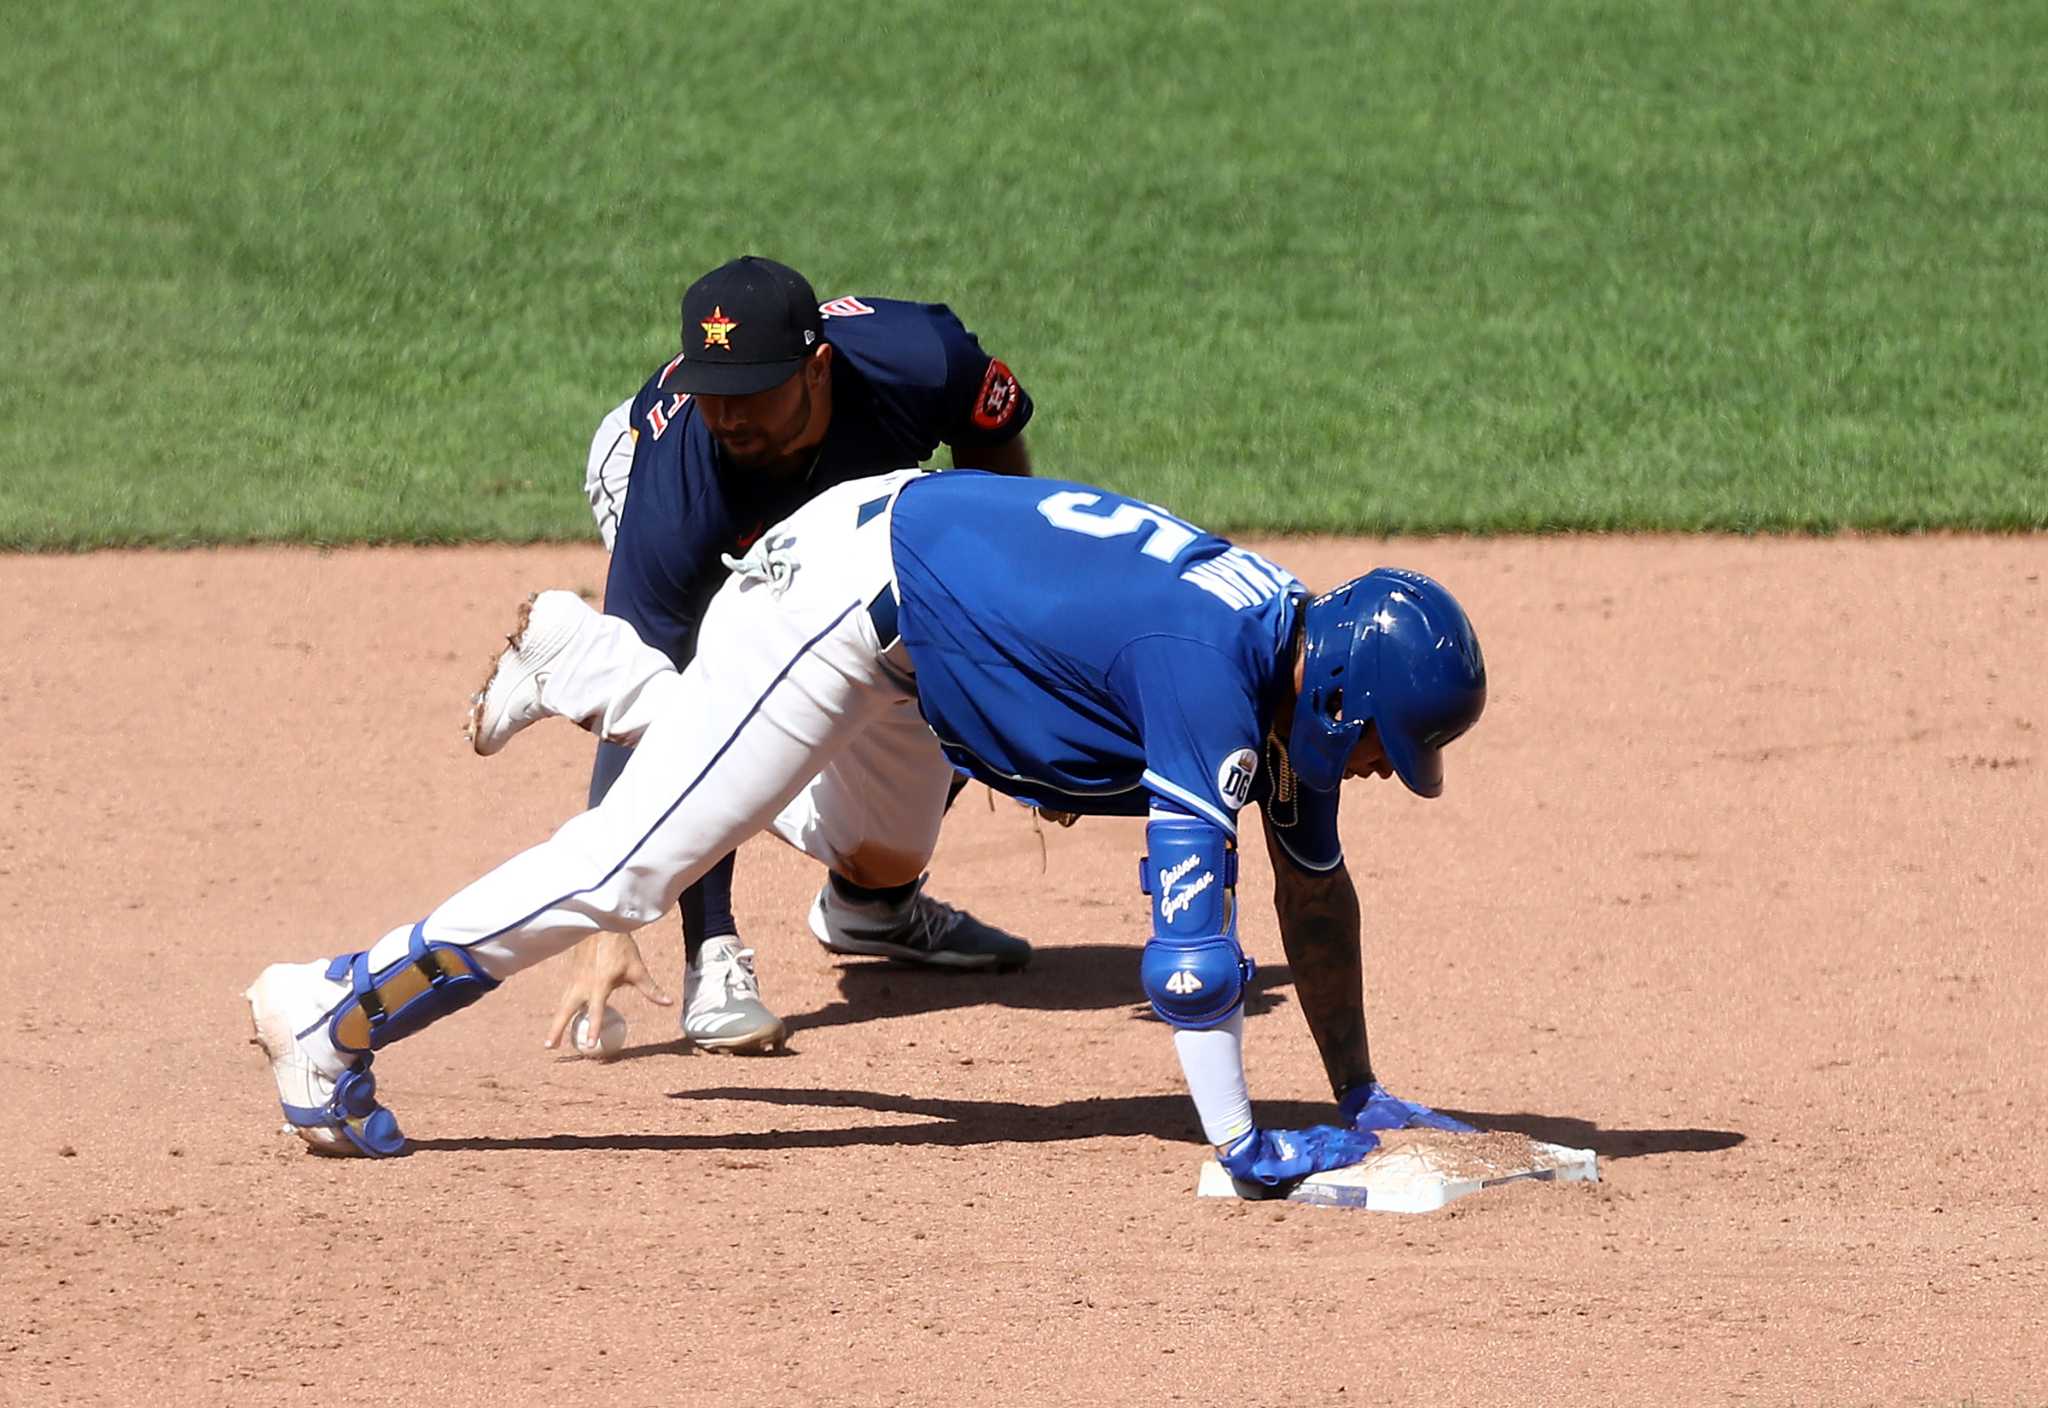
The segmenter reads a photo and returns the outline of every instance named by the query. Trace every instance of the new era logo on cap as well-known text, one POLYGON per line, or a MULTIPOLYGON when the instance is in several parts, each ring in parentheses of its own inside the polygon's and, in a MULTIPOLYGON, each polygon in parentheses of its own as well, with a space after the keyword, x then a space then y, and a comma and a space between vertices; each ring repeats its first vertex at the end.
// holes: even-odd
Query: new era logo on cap
POLYGON ((660 382, 662 391, 693 395, 745 395, 775 387, 792 376, 821 339, 822 321, 815 293, 807 280, 793 268, 756 256, 743 256, 705 274, 684 293, 681 310, 683 350, 660 382))

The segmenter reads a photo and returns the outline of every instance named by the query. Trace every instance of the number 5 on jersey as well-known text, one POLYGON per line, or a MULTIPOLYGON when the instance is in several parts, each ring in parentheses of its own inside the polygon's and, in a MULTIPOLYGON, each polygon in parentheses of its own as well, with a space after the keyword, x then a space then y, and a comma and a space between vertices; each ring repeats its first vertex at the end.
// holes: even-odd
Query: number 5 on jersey
POLYGON ((1169 563, 1197 539, 1198 530, 1156 507, 1125 501, 1106 514, 1089 511, 1103 499, 1099 494, 1076 490, 1063 490, 1047 497, 1038 503, 1037 510, 1053 526, 1099 539, 1115 538, 1151 530, 1140 548, 1145 555, 1169 563))

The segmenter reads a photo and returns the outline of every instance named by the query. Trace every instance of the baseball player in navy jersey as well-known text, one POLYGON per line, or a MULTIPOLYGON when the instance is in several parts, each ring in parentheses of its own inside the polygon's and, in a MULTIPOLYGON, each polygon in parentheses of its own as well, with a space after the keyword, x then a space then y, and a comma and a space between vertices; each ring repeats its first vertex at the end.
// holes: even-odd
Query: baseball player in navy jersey
POLYGON ((1246 1196, 1264 1196, 1366 1156, 1384 1127, 1465 1125, 1388 1093, 1374 1077, 1363 1014, 1359 909, 1337 834, 1338 789, 1346 777, 1397 777, 1419 796, 1442 791, 1442 749, 1478 720, 1486 694, 1481 650, 1460 605, 1430 577, 1383 567, 1314 598, 1284 569, 1155 507, 1082 484, 912 471, 836 486, 761 535, 710 605, 696 655, 680 674, 622 620, 597 614, 569 592, 540 593, 488 685, 477 725, 498 744, 542 716, 559 715, 636 749, 602 803, 365 951, 267 968, 248 993, 289 1124, 315 1150, 380 1157, 405 1149, 395 1117, 379 1103, 370 1061, 384 1047, 484 996, 514 973, 592 935, 629 955, 632 929, 656 917, 738 841, 765 829, 836 870, 854 863, 871 885, 906 882, 924 871, 956 767, 1029 805, 1063 812, 1147 817, 1141 886, 1150 903, 1139 981, 1173 1041, 1204 1132, 1246 1196), (1235 892, 1240 815, 1256 804, 1274 864, 1278 928, 1339 1109, 1339 1122, 1296 1131, 1260 1127, 1242 1065, 1243 996, 1253 965, 1240 946, 1235 892))
MULTIPOLYGON (((801 273, 750 255, 714 269, 683 295, 679 354, 604 419, 592 440, 585 489, 612 557, 603 607, 681 669, 693 655, 704 610, 727 574, 726 562, 753 546, 767 526, 837 483, 920 464, 946 442, 956 463, 1008 474, 1030 473, 1023 434, 1034 407, 1015 377, 942 305, 843 296, 822 305, 801 273)), ((814 928, 826 948, 948 968, 1017 968, 1028 962, 1030 946, 922 893, 922 877, 877 886, 856 856, 826 879, 838 903, 814 910, 814 928)), ((742 946, 732 904, 734 858, 727 854, 680 897, 686 960, 682 1030, 693 1043, 713 1051, 764 1052, 784 1041, 785 1024, 762 1000, 751 949, 742 946)), ((617 973, 588 953, 580 955, 546 1040, 555 1046, 581 1010, 598 1015, 614 983, 634 981, 659 1003, 668 999, 641 967, 617 973)), ((599 747, 588 797, 594 806, 624 768, 629 749, 609 741, 599 747)), ((495 751, 488 736, 471 731, 478 752, 495 751)))

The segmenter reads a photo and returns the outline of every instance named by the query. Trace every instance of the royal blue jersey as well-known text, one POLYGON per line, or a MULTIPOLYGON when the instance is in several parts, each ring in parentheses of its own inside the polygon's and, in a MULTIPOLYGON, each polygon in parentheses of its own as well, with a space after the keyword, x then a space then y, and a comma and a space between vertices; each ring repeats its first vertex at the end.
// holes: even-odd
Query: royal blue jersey
POLYGON ((945 305, 846 297, 823 303, 824 339, 834 347, 831 419, 814 466, 803 480, 772 486, 727 461, 689 398, 659 391, 664 368, 650 377, 632 403, 633 458, 626 500, 614 541, 604 609, 632 623, 642 638, 682 666, 690 656, 703 611, 727 575, 720 554, 739 553, 765 529, 826 489, 845 481, 921 464, 942 442, 953 446, 956 462, 971 464, 973 449, 1006 442, 1025 428, 1033 403, 1006 366, 984 352, 975 338, 945 305))
POLYGON ((900 634, 914 666, 920 709, 953 763, 998 790, 1034 805, 1083 814, 1141 815, 1164 810, 1201 817, 1234 835, 1240 807, 1258 801, 1295 864, 1319 871, 1337 865, 1336 794, 1297 790, 1272 727, 1275 710, 1291 689, 1291 643, 1303 589, 1285 569, 1147 504, 1088 486, 974 473, 921 477, 905 485, 894 507, 892 533, 900 634))

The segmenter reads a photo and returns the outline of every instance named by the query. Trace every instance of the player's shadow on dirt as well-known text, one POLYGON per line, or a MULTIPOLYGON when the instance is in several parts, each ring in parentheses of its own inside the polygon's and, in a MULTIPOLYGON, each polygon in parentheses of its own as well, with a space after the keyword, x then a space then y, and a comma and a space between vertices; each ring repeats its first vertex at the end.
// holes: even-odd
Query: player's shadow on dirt
MULTIPOLYGON (((1203 1142, 1189 1101, 1181 1093, 1077 1100, 1042 1105, 992 1100, 937 1099, 841 1089, 720 1087, 671 1093, 677 1101, 731 1101, 810 1110, 841 1108, 912 1118, 908 1121, 847 1127, 673 1134, 560 1135, 530 1137, 416 1140, 416 1151, 548 1150, 687 1151, 774 1151, 914 1146, 959 1147, 1012 1143, 1056 1143, 1108 1137, 1147 1137, 1194 1144, 1203 1142)), ((1736 1131, 1696 1129, 1604 1129, 1589 1121, 1567 1117, 1448 1110, 1484 1128, 1510 1130, 1576 1148, 1591 1148, 1606 1160, 1679 1152, 1709 1152, 1739 1145, 1747 1137, 1736 1131)), ((1270 1128, 1300 1128, 1334 1119, 1332 1105, 1264 1100, 1258 1107, 1261 1123, 1270 1128)))
POLYGON ((1594 1122, 1578 1118, 1521 1112, 1516 1113, 1450 1110, 1446 1111, 1483 1129, 1513 1132, 1566 1147, 1593 1150, 1605 1161, 1672 1153, 1703 1153, 1729 1149, 1746 1142, 1747 1136, 1739 1131, 1697 1128, 1603 1128, 1594 1122))
MULTIPOLYGON (((991 1006, 1040 1011, 1082 1011, 1132 1007, 1134 1019, 1153 1020, 1139 982, 1140 944, 1081 945, 1038 949, 1026 970, 1013 973, 966 973, 917 968, 886 962, 851 962, 839 967, 839 998, 811 1012, 785 1015, 789 1034, 864 1021, 961 1008, 991 1006)), ((1246 1014, 1255 1016, 1287 1004, 1293 977, 1286 963, 1259 967, 1246 998, 1246 1014)))
MULTIPOLYGON (((1126 945, 1085 945, 1039 950, 1026 971, 1009 973, 966 973, 913 967, 880 961, 852 961, 839 967, 840 997, 819 1009, 784 1017, 788 1035, 875 1019, 982 1006, 1042 1011, 1076 1011, 1127 1008, 1129 1020, 1158 1023, 1138 984, 1139 947, 1126 945)), ((1245 996, 1246 1015, 1257 1016, 1289 1005, 1292 972, 1284 962, 1259 967, 1245 996)), ((677 1037, 629 1046, 612 1058, 612 1064, 699 1054, 685 1041, 677 1037)), ((801 1054, 801 1045, 790 1045, 766 1060, 801 1054)), ((584 1058, 566 1051, 557 1058, 566 1063, 584 1058)))

